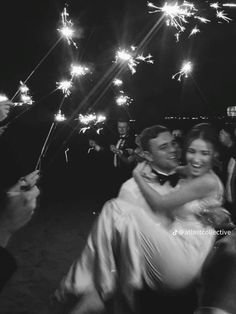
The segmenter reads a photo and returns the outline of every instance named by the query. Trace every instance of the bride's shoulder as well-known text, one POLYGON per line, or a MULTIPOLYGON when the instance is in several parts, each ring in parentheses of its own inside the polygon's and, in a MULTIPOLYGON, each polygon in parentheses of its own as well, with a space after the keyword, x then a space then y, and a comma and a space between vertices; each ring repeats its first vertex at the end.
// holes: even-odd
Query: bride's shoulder
POLYGON ((218 176, 212 171, 209 171, 209 172, 197 178, 196 179, 196 183, 199 187, 200 185, 202 189, 205 189, 209 191, 218 190, 219 186, 221 186, 222 185, 220 180, 218 176))

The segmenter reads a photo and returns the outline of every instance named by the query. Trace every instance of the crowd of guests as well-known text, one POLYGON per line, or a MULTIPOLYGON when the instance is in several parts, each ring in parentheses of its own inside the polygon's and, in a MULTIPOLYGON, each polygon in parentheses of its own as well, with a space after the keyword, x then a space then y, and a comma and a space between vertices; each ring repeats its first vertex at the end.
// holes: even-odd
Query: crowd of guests
MULTIPOLYGON (((155 312, 159 311, 160 298, 170 301, 173 295, 179 296, 181 291, 195 291, 198 303, 192 303, 186 311, 186 298, 179 310, 183 313, 208 314, 236 314, 235 292, 236 288, 236 232, 234 227, 235 219, 235 174, 236 170, 235 131, 231 125, 225 125, 217 132, 210 124, 204 123, 196 125, 187 133, 177 129, 171 130, 164 126, 157 125, 146 128, 137 136, 131 131, 128 120, 120 119, 117 123, 117 135, 110 141, 89 139, 89 154, 107 161, 107 168, 111 172, 109 185, 113 185, 113 196, 104 205, 88 236, 87 242, 80 256, 73 263, 51 299, 51 313, 85 314, 90 313, 141 313, 140 294, 143 290, 155 292, 155 312)), ((17 268, 15 258, 7 251, 7 245, 12 235, 31 220, 37 206, 39 170, 18 179, 16 184, 1 192, 0 225, 0 290, 17 268)), ((11 101, 1 101, 0 106, 0 121, 4 121, 8 115, 11 105, 11 101)), ((148 309, 148 304, 144 304, 144 308, 148 309)), ((176 308, 174 302, 172 310, 176 308)))

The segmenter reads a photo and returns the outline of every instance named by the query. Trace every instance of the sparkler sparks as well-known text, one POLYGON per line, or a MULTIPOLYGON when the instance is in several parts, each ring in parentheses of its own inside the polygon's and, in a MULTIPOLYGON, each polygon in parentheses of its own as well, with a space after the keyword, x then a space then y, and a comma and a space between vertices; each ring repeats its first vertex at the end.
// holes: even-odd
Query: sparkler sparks
POLYGON ((136 68, 140 61, 153 64, 155 62, 152 60, 152 56, 150 54, 147 56, 146 57, 141 54, 142 55, 137 55, 135 51, 137 49, 133 46, 132 45, 130 50, 125 49, 121 49, 119 48, 115 56, 115 63, 120 62, 121 64, 125 64, 126 63, 132 74, 136 73, 136 68))
MULTIPOLYGON (((206 12, 206 8, 201 8, 201 7, 197 9, 193 3, 185 1, 181 4, 177 3, 173 4, 165 2, 165 4, 161 7, 157 6, 150 2, 147 4, 150 9, 149 13, 163 13, 166 20, 166 25, 175 27, 177 29, 177 33, 175 35, 178 42, 181 33, 188 29, 187 25, 192 25, 189 23, 192 19, 196 19, 201 22, 205 24, 211 22, 211 20, 205 17, 199 16, 198 12, 203 11, 201 12, 206 12)), ((225 7, 236 7, 236 4, 232 3, 219 4, 217 1, 213 3, 207 4, 210 8, 214 8, 216 11, 216 17, 227 22, 231 21, 232 19, 228 17, 226 13, 223 10, 219 11, 220 8, 225 7)), ((195 34, 200 32, 199 28, 197 26, 190 32, 189 37, 195 34)))
MULTIPOLYGON (((106 121, 106 117, 103 115, 97 115, 94 113, 90 114, 86 114, 86 115, 79 114, 79 115, 78 119, 81 124, 85 126, 84 127, 80 129, 80 132, 84 133, 88 130, 95 126, 99 125, 99 126, 105 122, 106 121)), ((102 127, 99 127, 96 132, 99 134, 102 129, 102 127)))
POLYGON ((149 11, 149 13, 153 13, 162 12, 166 18, 166 22, 167 26, 171 26, 175 27, 178 31, 178 33, 183 32, 186 28, 182 25, 188 23, 188 19, 194 15, 197 10, 193 4, 186 1, 184 1, 182 5, 178 5, 178 3, 172 4, 168 4, 167 2, 161 7, 159 7, 150 2, 147 4, 149 8, 153 9, 153 11, 149 11))
POLYGON ((96 116, 93 112, 93 114, 89 114, 85 115, 79 114, 79 119, 78 119, 80 123, 84 125, 88 125, 92 123, 90 122, 95 122, 96 120, 96 116))
POLYGON ((200 30, 196 25, 192 30, 190 34, 189 33, 189 37, 194 35, 200 32, 200 30))
POLYGON ((20 102, 14 104, 17 105, 24 105, 22 104, 32 105, 34 101, 33 100, 31 94, 30 96, 30 91, 28 87, 27 88, 26 84, 21 81, 20 82, 19 92, 20 94, 20 102))
POLYGON ((72 64, 71 67, 71 73, 70 71, 72 78, 74 77, 78 77, 85 76, 88 72, 89 74, 90 69, 88 67, 80 65, 72 64))
POLYGON ((120 95, 116 97, 116 102, 118 106, 122 106, 127 105, 127 106, 131 104, 133 100, 133 99, 126 95, 121 91, 120 95))
POLYGON ((65 97, 69 96, 71 92, 70 89, 72 86, 72 81, 70 80, 71 81, 65 80, 64 80, 60 82, 55 83, 57 84, 57 89, 63 90, 62 91, 65 95, 65 97))
POLYGON ((183 75, 187 78, 190 73, 192 72, 192 68, 193 66, 191 61, 185 61, 182 66, 179 72, 178 72, 172 76, 172 79, 176 79, 174 78, 178 77, 178 81, 181 81, 181 79, 183 75))
POLYGON ((216 17, 225 21, 229 23, 231 20, 232 22, 232 19, 228 17, 227 16, 225 12, 223 11, 217 11, 216 16, 216 17))
POLYGON ((72 43, 76 49, 77 48, 78 48, 76 44, 72 39, 75 31, 74 30, 72 27, 73 27, 73 25, 72 21, 68 19, 69 15, 65 6, 64 10, 61 15, 62 19, 62 28, 61 28, 57 30, 61 33, 62 37, 65 37, 69 45, 72 43))
POLYGON ((61 113, 61 110, 59 110, 54 116, 55 121, 60 122, 62 122, 66 120, 66 119, 65 115, 61 113))
POLYGON ((123 81, 117 78, 116 77, 113 81, 114 86, 115 86, 119 87, 123 85, 123 81))

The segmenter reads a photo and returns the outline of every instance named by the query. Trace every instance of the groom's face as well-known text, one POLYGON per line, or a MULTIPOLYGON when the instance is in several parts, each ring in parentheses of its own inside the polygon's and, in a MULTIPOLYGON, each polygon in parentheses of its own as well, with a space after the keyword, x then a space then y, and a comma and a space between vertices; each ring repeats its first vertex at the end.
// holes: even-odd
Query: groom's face
POLYGON ((156 138, 151 139, 149 142, 149 155, 151 163, 159 170, 167 173, 173 171, 177 166, 176 149, 174 144, 174 140, 170 132, 164 132, 159 134, 156 138))

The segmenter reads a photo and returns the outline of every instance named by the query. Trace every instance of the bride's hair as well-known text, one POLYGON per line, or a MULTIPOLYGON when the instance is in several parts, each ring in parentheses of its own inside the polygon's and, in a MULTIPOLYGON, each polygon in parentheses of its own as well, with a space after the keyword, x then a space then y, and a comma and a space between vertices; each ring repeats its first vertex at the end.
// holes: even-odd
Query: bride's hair
POLYGON ((194 140, 201 139, 206 142, 211 144, 213 146, 214 152, 214 156, 213 163, 216 163, 218 155, 219 145, 218 134, 216 130, 211 124, 207 123, 201 123, 196 125, 188 132, 188 133, 185 139, 183 152, 184 154, 184 158, 185 158, 187 150, 191 144, 194 140))

